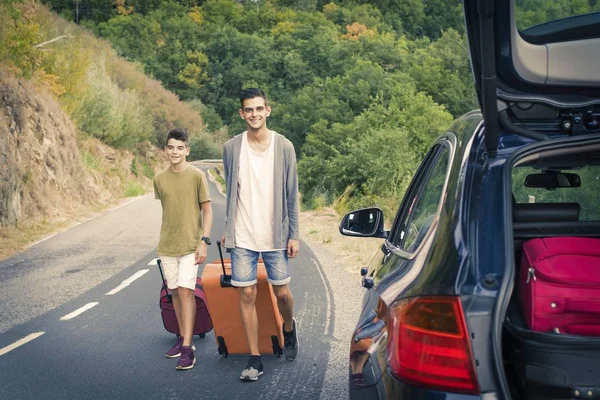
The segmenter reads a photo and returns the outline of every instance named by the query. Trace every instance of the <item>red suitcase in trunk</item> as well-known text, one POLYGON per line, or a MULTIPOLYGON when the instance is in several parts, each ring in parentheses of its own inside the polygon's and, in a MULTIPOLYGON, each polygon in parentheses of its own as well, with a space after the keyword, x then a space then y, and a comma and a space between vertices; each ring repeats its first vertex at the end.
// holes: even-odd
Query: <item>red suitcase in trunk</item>
POLYGON ((563 333, 593 336, 600 336, 600 239, 573 237, 534 238, 524 243, 519 280, 519 294, 521 306, 528 327, 533 331, 563 333))

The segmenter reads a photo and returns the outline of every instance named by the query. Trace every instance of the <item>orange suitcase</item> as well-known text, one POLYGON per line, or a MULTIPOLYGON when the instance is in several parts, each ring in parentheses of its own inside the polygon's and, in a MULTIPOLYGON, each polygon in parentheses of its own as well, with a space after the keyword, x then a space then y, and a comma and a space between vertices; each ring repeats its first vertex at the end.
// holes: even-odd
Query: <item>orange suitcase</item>
MULTIPOLYGON (((249 349, 240 314, 240 292, 239 288, 231 286, 231 268, 230 259, 224 260, 220 243, 218 243, 220 259, 205 265, 202 275, 202 280, 206 297, 212 320, 214 333, 219 354, 226 357, 230 354, 250 354, 249 349)), ((263 261, 259 258, 257 274, 257 292, 256 307, 259 324, 259 350, 262 355, 272 353, 279 357, 283 354, 283 347, 282 318, 279 312, 276 299, 271 284, 268 283, 266 271, 263 261)))

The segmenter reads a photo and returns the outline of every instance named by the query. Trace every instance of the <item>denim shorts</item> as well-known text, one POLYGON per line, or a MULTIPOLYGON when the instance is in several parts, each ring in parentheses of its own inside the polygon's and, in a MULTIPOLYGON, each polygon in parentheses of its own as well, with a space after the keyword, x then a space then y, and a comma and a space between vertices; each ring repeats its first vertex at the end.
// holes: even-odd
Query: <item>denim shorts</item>
POLYGON ((290 283, 290 272, 289 268, 287 250, 280 250, 260 252, 236 247, 231 250, 232 278, 231 282, 233 286, 240 287, 247 287, 257 284, 257 263, 260 254, 264 262, 267 274, 267 279, 270 284, 277 286, 284 285, 290 283))

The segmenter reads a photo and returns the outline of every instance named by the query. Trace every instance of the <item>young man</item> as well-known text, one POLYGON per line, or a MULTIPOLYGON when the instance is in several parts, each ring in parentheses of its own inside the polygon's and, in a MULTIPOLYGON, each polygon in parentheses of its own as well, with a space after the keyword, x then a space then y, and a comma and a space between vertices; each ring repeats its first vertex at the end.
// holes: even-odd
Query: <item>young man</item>
POLYGON ((208 187, 204 173, 187 162, 186 158, 190 153, 187 131, 174 129, 168 133, 165 151, 170 163, 169 168, 155 176, 154 181, 155 198, 161 201, 163 211, 159 245, 157 250, 163 266, 168 288, 172 290, 172 298, 181 335, 174 346, 164 356, 168 358, 180 357, 176 369, 185 370, 193 368, 196 362, 192 340, 196 308, 194 292, 199 264, 206 262, 207 246, 211 243, 209 239, 213 221, 213 214, 208 187))
POLYGON ((232 284, 241 290, 241 316, 251 355, 241 375, 242 380, 255 381, 264 372, 258 348, 258 320, 255 305, 257 293, 257 261, 260 254, 264 261, 269 281, 273 287, 284 323, 284 355, 287 361, 295 360, 298 349, 296 323, 293 313, 293 297, 289 289, 290 273, 288 258, 296 257, 299 250, 299 213, 297 172, 294 145, 283 136, 267 128, 266 121, 271 111, 265 91, 252 87, 243 91, 240 96, 241 108, 238 112, 247 125, 247 131, 234 137, 224 145, 223 160, 227 189, 225 234, 221 239, 222 244, 231 252, 232 270, 232 284))

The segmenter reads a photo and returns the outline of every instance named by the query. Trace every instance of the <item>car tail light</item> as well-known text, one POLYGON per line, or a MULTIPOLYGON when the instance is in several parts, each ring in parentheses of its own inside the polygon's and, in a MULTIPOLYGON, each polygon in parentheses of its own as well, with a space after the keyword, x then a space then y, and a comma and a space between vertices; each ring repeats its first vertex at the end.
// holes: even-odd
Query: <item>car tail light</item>
POLYGON ((404 299, 393 305, 390 312, 390 330, 388 340, 388 364, 393 375, 404 382, 442 391, 475 394, 479 393, 469 339, 461 303, 459 297, 420 297, 418 298, 404 299))

